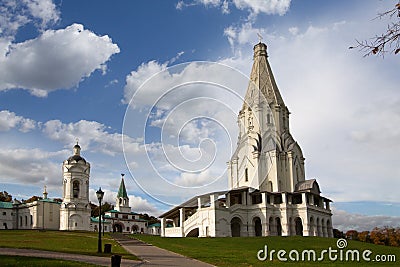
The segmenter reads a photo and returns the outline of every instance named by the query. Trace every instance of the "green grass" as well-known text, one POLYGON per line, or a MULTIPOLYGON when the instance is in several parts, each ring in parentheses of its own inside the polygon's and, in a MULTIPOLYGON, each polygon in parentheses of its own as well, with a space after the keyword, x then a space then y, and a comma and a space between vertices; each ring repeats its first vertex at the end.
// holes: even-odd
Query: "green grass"
MULTIPOLYGON (((400 248, 375 245, 349 240, 347 247, 343 251, 356 249, 362 251, 368 249, 374 253, 369 257, 372 259, 378 254, 390 255, 395 254, 397 262, 387 262, 383 263, 373 262, 367 262, 360 259, 360 262, 330 261, 327 254, 324 261, 320 262, 308 262, 310 261, 296 262, 290 261, 286 262, 282 262, 277 259, 276 252, 274 255, 274 260, 259 261, 256 253, 267 245, 269 253, 273 249, 277 251, 283 249, 289 253, 290 250, 295 249, 300 252, 301 259, 301 251, 312 249, 316 251, 318 258, 322 250, 332 247, 332 249, 337 249, 336 243, 336 239, 330 238, 306 237, 250 237, 228 238, 162 238, 157 236, 135 235, 133 237, 162 248, 190 257, 219 266, 400 266, 400 248)), ((287 259, 289 254, 286 254, 287 259)))
POLYGON ((0 263, 2 267, 5 266, 18 266, 25 267, 23 266, 30 267, 44 267, 42 266, 51 267, 71 267, 98 266, 96 265, 90 264, 82 262, 71 261, 67 261, 55 259, 46 259, 34 257, 15 256, 1 255, 0 256, 0 263))
MULTIPOLYGON (((111 254, 97 253, 98 239, 98 233, 92 232, 76 232, 54 231, 22 230, 2 230, 0 233, 0 247, 18 248, 35 249, 68 253, 98 256, 104 256, 109 257, 111 254)), ((138 260, 138 258, 128 252, 110 237, 110 236, 107 232, 103 238, 102 236, 102 242, 103 248, 106 243, 112 244, 112 254, 120 254, 123 258, 128 259, 138 260)))

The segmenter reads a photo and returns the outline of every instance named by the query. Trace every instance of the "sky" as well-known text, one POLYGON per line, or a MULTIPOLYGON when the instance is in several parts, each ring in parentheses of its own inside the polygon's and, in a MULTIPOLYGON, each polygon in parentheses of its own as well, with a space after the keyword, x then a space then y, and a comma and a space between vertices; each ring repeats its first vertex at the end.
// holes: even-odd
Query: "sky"
POLYGON ((0 160, 0 189, 8 192, 18 199, 26 199, 33 195, 40 195, 46 184, 50 197, 61 197, 62 162, 72 155, 72 148, 78 139, 84 157, 91 163, 90 200, 97 204, 95 192, 100 186, 105 192, 105 200, 113 203, 123 172, 132 210, 157 215, 197 194, 228 189, 226 163, 235 149, 237 140, 237 114, 241 107, 252 64, 253 46, 259 42, 259 33, 268 47, 268 58, 282 96, 291 113, 290 124, 291 133, 302 149, 305 159, 306 179, 317 178, 323 195, 333 200, 333 226, 340 229, 370 230, 375 226, 399 226, 400 222, 400 165, 398 159, 400 128, 399 56, 388 54, 383 57, 363 57, 363 52, 347 48, 381 33, 386 29, 387 19, 374 19, 378 13, 392 8, 398 1, 329 0, 325 1, 297 0, 186 0, 160 1, 0 0, 0 160))

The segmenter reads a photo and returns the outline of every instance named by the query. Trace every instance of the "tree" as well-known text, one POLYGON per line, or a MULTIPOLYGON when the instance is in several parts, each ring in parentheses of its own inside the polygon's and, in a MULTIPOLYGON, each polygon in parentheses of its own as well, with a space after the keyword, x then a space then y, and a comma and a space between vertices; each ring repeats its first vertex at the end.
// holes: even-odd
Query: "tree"
POLYGON ((354 240, 358 240, 358 232, 355 230, 350 230, 346 232, 346 238, 349 239, 354 240))
POLYGON ((385 53, 390 52, 396 54, 400 53, 400 0, 392 9, 382 13, 378 13, 378 16, 374 19, 381 19, 384 17, 388 17, 394 21, 387 25, 387 31, 380 35, 377 35, 369 40, 360 41, 356 39, 357 45, 349 47, 351 49, 357 48, 361 51, 365 52, 364 56, 375 55, 379 55, 383 56, 385 53))
POLYGON ((369 233, 370 235, 369 231, 363 231, 359 233, 358 236, 359 241, 366 242, 370 242, 369 233))
MULTIPOLYGON (((90 203, 91 209, 91 216, 94 217, 98 217, 99 215, 99 206, 96 205, 92 203, 90 203)), ((103 214, 108 211, 113 209, 113 207, 110 203, 106 202, 102 204, 102 210, 101 208, 102 214, 103 214)))
POLYGON ((32 197, 28 199, 23 201, 23 203, 29 203, 42 199, 42 197, 36 196, 32 196, 32 197))
POLYGON ((345 238, 345 236, 343 232, 344 231, 341 231, 337 229, 333 229, 333 234, 334 238, 345 238))
POLYGON ((5 191, 1 192, 0 190, 0 201, 7 202, 11 202, 12 200, 12 195, 9 194, 9 193, 5 191))

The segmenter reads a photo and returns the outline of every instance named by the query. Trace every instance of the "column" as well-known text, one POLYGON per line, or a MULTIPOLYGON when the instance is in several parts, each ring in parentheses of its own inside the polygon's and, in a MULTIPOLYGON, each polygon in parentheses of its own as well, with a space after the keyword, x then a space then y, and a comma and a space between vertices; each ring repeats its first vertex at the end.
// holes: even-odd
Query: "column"
POLYGON ((312 194, 308 195, 310 196, 310 205, 312 205, 313 207, 314 203, 314 195, 312 194))
POLYGON ((212 194, 210 196, 210 207, 215 208, 216 206, 216 202, 217 200, 216 195, 212 194))
POLYGON ((198 210, 200 210, 202 206, 201 198, 199 197, 197 198, 198 204, 198 210))
POLYGON ((185 220, 185 210, 184 208, 180 208, 179 213, 180 211, 180 215, 179 219, 180 219, 179 223, 179 227, 183 228, 183 224, 185 220))
POLYGON ((306 207, 307 205, 306 193, 302 193, 302 202, 306 207))
POLYGON ((166 220, 167 219, 163 218, 161 220, 161 233, 160 233, 162 237, 165 237, 165 230, 166 224, 166 220))
POLYGON ((326 206, 326 210, 330 210, 330 205, 329 201, 327 201, 325 202, 326 206))

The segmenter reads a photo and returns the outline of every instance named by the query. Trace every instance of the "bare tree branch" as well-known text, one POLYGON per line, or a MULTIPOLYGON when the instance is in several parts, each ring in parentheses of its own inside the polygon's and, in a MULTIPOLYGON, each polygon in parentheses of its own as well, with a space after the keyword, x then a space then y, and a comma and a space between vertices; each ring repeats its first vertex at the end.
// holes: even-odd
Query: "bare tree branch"
POLYGON ((349 47, 351 49, 357 48, 361 51, 365 53, 364 56, 377 55, 383 56, 389 52, 396 54, 400 53, 400 0, 394 8, 385 12, 379 14, 375 19, 381 19, 388 16, 395 21, 388 24, 386 32, 380 35, 377 35, 369 40, 360 41, 356 40, 357 45, 349 47))

